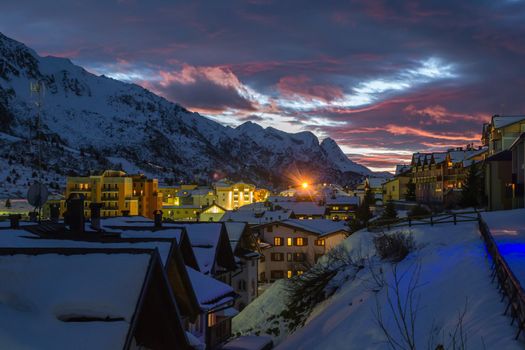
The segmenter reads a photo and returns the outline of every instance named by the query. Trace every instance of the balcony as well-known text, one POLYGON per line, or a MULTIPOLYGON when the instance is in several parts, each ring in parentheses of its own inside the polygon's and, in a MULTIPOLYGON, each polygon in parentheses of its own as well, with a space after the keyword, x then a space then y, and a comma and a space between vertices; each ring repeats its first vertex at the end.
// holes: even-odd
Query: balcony
POLYGON ((206 342, 207 348, 213 348, 225 341, 231 337, 231 317, 223 317, 217 316, 217 321, 215 325, 208 327, 206 334, 206 342))

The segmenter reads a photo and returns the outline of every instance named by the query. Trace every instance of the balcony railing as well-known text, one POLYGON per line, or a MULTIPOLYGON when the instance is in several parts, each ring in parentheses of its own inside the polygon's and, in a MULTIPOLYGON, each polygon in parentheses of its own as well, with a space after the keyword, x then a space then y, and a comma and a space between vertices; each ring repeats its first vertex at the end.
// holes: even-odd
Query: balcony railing
POLYGON ((217 323, 207 329, 206 336, 206 342, 207 348, 213 348, 218 345, 225 341, 231 337, 231 317, 217 317, 217 323))

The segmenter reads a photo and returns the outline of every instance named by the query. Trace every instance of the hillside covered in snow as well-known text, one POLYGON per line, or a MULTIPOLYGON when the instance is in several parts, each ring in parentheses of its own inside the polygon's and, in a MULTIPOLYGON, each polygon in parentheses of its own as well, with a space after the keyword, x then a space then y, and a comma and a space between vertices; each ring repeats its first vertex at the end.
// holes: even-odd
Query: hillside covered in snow
POLYGON ((331 257, 326 256, 314 267, 317 271, 315 281, 324 280, 326 284, 315 282, 300 289, 292 288, 294 281, 280 280, 244 309, 233 321, 233 331, 242 334, 270 334, 280 349, 435 349, 441 344, 446 349, 520 349, 525 345, 522 340, 514 340, 518 328, 510 325, 512 318, 503 315, 506 306, 501 300, 496 283, 491 283, 489 262, 475 222, 467 222, 456 225, 448 224, 390 231, 388 235, 396 233, 413 238, 414 249, 398 263, 379 258, 373 239, 376 234, 362 230, 351 235, 331 257), (302 304, 298 304, 296 298, 304 294, 302 304))
POLYGON ((67 59, 41 56, 21 43, 0 34, 0 169, 0 182, 4 184, 0 194, 23 187, 32 179, 37 160, 35 148, 38 139, 43 143, 43 169, 48 183, 59 181, 66 174, 83 173, 91 169, 101 170, 109 167, 132 171, 138 170, 166 181, 204 181, 223 176, 275 187, 283 186, 299 174, 321 181, 345 182, 354 180, 359 176, 371 174, 370 170, 349 160, 333 140, 327 139, 320 143, 317 137, 310 132, 288 133, 272 128, 264 128, 250 121, 235 128, 224 126, 154 94, 139 86, 92 74, 67 59), (30 82, 40 82, 46 87, 41 110, 41 132, 36 135, 37 96, 30 91, 30 82))

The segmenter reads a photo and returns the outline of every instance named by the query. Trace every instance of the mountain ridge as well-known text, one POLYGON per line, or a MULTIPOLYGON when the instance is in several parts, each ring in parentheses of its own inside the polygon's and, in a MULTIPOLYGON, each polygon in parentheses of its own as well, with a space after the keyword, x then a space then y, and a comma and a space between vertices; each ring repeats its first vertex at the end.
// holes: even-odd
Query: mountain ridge
MULTIPOLYGON (((64 175, 127 165, 167 183, 186 181, 208 182, 223 177, 246 180, 274 188, 283 188, 300 175, 317 180, 344 183, 355 181, 365 175, 374 174, 367 168, 353 162, 345 156, 335 141, 328 139, 321 141, 311 132, 288 133, 271 127, 265 128, 253 122, 247 122, 234 128, 223 125, 153 93, 139 85, 126 83, 104 76, 96 76, 67 59, 50 56, 42 57, 29 47, 0 33, 0 131, 4 136, 0 137, 0 163, 6 163, 6 169, 0 173, 0 179, 7 179, 10 173, 17 172, 16 166, 26 167, 31 176, 19 174, 15 188, 22 182, 31 182, 36 168, 35 149, 39 139, 45 146, 44 157, 47 182, 59 183, 64 175), (45 86, 45 98, 40 110, 41 132, 35 135, 36 96, 30 94, 30 82, 39 81, 45 86)), ((8 183, 0 194, 8 192, 8 183)))

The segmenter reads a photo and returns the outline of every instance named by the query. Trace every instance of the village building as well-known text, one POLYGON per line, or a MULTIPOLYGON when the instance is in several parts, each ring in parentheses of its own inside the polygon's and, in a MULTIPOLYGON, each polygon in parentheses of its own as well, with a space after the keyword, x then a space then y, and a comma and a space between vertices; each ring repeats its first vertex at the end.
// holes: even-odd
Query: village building
POLYGON ((82 195, 84 198, 84 216, 90 217, 90 206, 93 202, 102 204, 101 217, 120 216, 125 212, 131 215, 142 215, 148 217, 153 217, 153 212, 162 207, 162 196, 158 191, 158 181, 155 179, 148 179, 141 175, 128 175, 122 171, 107 170, 98 175, 68 177, 66 186, 65 197, 68 198, 72 195, 82 195))
POLYGON ((510 149, 512 156, 512 186, 513 194, 512 209, 525 207, 524 193, 525 183, 525 131, 516 139, 510 147, 510 149))
POLYGON ((234 221, 235 222, 245 222, 250 226, 258 225, 278 221, 289 219, 294 213, 288 209, 280 209, 276 210, 270 201, 263 203, 255 203, 241 207, 236 210, 228 211, 222 216, 221 221, 226 222, 234 221))
POLYGON ((303 220, 289 219, 283 221, 261 225, 254 228, 263 256, 259 261, 259 283, 273 282, 279 279, 286 278, 301 274, 315 264, 320 257, 340 243, 349 235, 349 229, 344 222, 321 219, 303 220))
POLYGON ((197 221, 207 222, 209 221, 214 222, 221 221, 222 218, 228 211, 224 208, 215 203, 212 204, 206 207, 202 208, 202 211, 199 216, 199 220, 197 221))
POLYGON ((525 130, 525 116, 502 116, 496 115, 492 117, 491 122, 483 125, 482 143, 488 148, 488 156, 485 161, 485 172, 484 176, 485 186, 485 194, 487 197, 487 205, 489 210, 499 210, 510 209, 515 205, 519 205, 520 199, 513 199, 520 196, 520 189, 516 192, 518 181, 514 182, 513 174, 519 175, 518 169, 514 169, 513 153, 517 158, 515 166, 518 166, 519 160, 519 141, 516 143, 514 152, 509 149, 525 130))
POLYGON ((232 276, 232 285, 239 297, 236 301, 236 308, 240 311, 254 300, 258 295, 258 260, 261 256, 258 252, 258 245, 256 240, 247 223, 243 222, 223 222, 227 231, 231 247, 234 253, 237 265, 237 269, 232 276))
POLYGON ((214 184, 215 192, 217 198, 216 202, 219 206, 228 210, 232 210, 254 202, 255 201, 254 196, 255 186, 247 183, 239 182, 236 183, 225 180, 218 181, 214 184))
POLYGON ((478 162, 484 159, 486 152, 486 148, 474 148, 468 147, 465 149, 461 148, 451 149, 445 152, 425 153, 413 153, 411 166, 412 170, 412 180, 415 184, 416 200, 423 203, 441 205, 448 203, 457 203, 463 184, 468 173, 469 166, 474 162, 478 162))
POLYGON ((291 217, 302 220, 320 219, 324 219, 326 217, 327 211, 326 207, 317 202, 305 201, 280 201, 278 202, 274 202, 272 206, 273 210, 287 210, 292 212, 291 217))
POLYGON ((395 174, 393 178, 387 180, 382 184, 383 190, 383 197, 385 201, 396 201, 405 200, 406 192, 407 194, 408 184, 411 178, 411 169, 410 165, 396 165, 396 169, 395 174))
POLYGON ((337 221, 338 220, 349 220, 355 217, 355 213, 359 205, 359 198, 356 196, 343 195, 334 196, 327 197, 325 201, 326 213, 326 218, 337 221))

